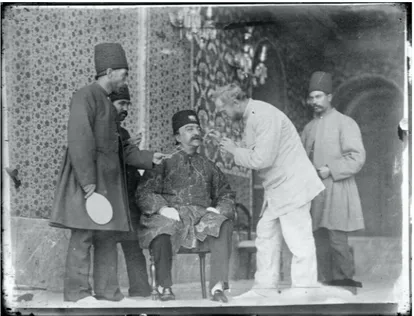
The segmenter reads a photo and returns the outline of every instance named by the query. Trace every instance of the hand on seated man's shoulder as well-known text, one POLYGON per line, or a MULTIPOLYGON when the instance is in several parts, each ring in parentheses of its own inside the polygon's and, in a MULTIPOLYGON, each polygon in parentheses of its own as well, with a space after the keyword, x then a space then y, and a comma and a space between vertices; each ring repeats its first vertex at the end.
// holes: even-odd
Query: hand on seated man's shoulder
POLYGON ((159 214, 168 218, 178 221, 180 221, 180 217, 178 212, 175 208, 171 207, 163 207, 159 210, 159 214))
POLYGON ((156 165, 157 165, 161 164, 164 159, 165 159, 166 155, 162 153, 156 152, 155 152, 153 156, 153 158, 152 162, 156 165))

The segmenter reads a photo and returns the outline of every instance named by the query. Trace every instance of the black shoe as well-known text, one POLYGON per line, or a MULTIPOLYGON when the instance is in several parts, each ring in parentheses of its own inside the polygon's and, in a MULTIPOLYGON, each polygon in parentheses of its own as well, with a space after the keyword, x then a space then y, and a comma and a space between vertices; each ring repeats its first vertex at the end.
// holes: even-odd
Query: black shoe
POLYGON ((219 301, 225 303, 229 302, 228 301, 228 300, 223 291, 221 290, 215 290, 215 291, 211 299, 213 301, 219 301))
POLYGON ((162 301, 175 300, 175 296, 170 287, 166 288, 163 288, 163 291, 161 295, 160 293, 160 300, 162 301))
POLYGON ((362 283, 358 281, 356 281, 352 279, 344 279, 343 282, 344 286, 346 286, 357 287, 362 288, 362 283))
POLYGON ((129 292, 129 296, 132 297, 147 297, 151 296, 151 292, 143 291, 141 292, 129 292))
POLYGON ((338 280, 332 280, 324 283, 331 286, 341 286, 354 287, 358 287, 362 288, 362 283, 351 279, 342 279, 338 280))
POLYGON ((223 282, 223 291, 228 290, 230 289, 229 284, 229 282, 223 282))

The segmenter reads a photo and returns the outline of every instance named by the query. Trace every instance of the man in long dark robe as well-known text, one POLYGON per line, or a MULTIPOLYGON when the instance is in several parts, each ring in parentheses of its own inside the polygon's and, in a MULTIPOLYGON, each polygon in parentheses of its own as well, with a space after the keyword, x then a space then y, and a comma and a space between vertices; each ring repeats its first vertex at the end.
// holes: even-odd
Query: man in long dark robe
POLYGON ((50 226, 71 229, 71 233, 66 261, 64 284, 64 301, 93 301, 97 299, 116 301, 122 300, 124 297, 119 288, 117 273, 117 241, 113 236, 115 231, 132 231, 126 186, 124 162, 141 169, 149 169, 162 161, 162 154, 145 151, 139 151, 137 147, 122 143, 119 134, 117 120, 117 112, 110 100, 109 95, 125 86, 128 75, 128 65, 125 52, 119 43, 103 43, 95 46, 95 54, 96 82, 80 89, 73 95, 70 105, 70 113, 68 125, 68 145, 62 163, 57 183, 50 221, 50 226), (101 194, 110 202, 113 210, 113 218, 106 224, 102 225, 95 222, 87 215, 85 200, 95 192, 101 194), (92 298, 92 288, 89 282, 90 258, 90 248, 94 245, 94 264, 93 275, 95 296, 92 298))
MULTIPOLYGON (((141 212, 135 200, 135 194, 141 176, 137 168, 131 165, 126 165, 126 174, 127 188, 131 221, 134 231, 124 232, 120 232, 117 237, 121 245, 124 254, 129 282, 129 296, 141 296, 146 297, 150 295, 151 290, 148 281, 148 276, 145 256, 139 244, 137 233, 141 212)), ((118 117, 119 125, 128 115, 128 109, 131 104, 131 100, 128 87, 126 87, 118 93, 112 93, 110 96, 112 102, 118 113, 118 117)), ((140 136, 132 139, 127 129, 119 126, 120 135, 123 142, 138 146, 141 140, 140 136)))
POLYGON ((234 200, 235 196, 223 174, 215 165, 204 156, 196 152, 202 141, 200 123, 195 112, 191 110, 177 112, 173 117, 173 129, 176 139, 179 144, 178 150, 153 170, 145 172, 139 187, 138 205, 143 211, 141 218, 142 227, 138 232, 142 248, 149 248, 154 257, 156 269, 156 282, 163 288, 160 294, 160 300, 176 299, 171 289, 172 285, 171 271, 172 267, 172 256, 182 247, 191 249, 198 245, 208 245, 211 251, 211 269, 209 287, 212 300, 228 302, 224 292, 228 287, 229 261, 231 252, 232 230, 232 219, 234 215, 234 200))

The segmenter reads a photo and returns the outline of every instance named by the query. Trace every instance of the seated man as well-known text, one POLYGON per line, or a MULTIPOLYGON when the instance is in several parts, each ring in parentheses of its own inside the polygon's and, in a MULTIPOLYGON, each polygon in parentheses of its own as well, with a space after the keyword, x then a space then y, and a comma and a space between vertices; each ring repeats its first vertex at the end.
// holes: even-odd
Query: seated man
POLYGON ((172 267, 172 256, 182 247, 190 249, 195 247, 199 241, 203 245, 207 245, 211 251, 211 272, 209 285, 212 301, 228 302, 223 290, 228 289, 229 260, 231 252, 232 236, 232 221, 234 214, 234 194, 221 171, 211 161, 196 152, 202 141, 199 119, 193 110, 186 110, 175 113, 172 119, 173 130, 176 140, 179 145, 176 151, 150 172, 146 172, 140 182, 139 188, 138 204, 143 213, 140 222, 142 226, 138 233, 140 243, 143 248, 149 248, 154 257, 157 284, 163 288, 158 297, 162 300, 171 300, 176 299, 171 289, 172 285, 171 271, 172 267))

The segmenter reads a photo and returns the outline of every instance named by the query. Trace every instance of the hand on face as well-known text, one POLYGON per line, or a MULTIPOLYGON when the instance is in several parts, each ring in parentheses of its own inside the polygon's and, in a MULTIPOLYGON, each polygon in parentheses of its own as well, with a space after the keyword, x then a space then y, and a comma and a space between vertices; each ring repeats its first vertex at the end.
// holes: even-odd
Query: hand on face
POLYGON ((239 147, 234 143, 234 141, 226 137, 223 137, 220 143, 220 149, 223 155, 226 152, 228 152, 232 154, 234 154, 235 150, 239 147))

